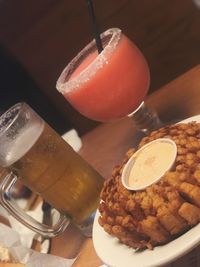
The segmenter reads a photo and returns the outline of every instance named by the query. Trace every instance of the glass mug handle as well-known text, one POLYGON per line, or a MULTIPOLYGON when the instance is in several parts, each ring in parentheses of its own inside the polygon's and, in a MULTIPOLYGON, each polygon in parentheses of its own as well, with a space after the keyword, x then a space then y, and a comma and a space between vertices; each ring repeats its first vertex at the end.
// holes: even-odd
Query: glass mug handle
POLYGON ((68 225, 69 223, 69 219, 64 216, 65 215, 60 214, 60 218, 56 224, 52 226, 48 226, 39 222, 24 212, 16 203, 11 197, 10 191, 16 182, 17 178, 13 173, 8 173, 0 182, 0 203, 10 214, 27 227, 35 232, 39 233, 43 236, 50 238, 55 236, 64 231, 68 225))

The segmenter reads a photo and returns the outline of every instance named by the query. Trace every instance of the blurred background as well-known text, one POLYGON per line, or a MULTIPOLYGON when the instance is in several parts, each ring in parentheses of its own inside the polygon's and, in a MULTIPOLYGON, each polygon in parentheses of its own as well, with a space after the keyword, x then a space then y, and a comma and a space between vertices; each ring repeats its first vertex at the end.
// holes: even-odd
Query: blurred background
MULTIPOLYGON (((95 127, 97 123, 87 119, 77 113, 57 91, 55 87, 56 81, 66 64, 92 39, 90 22, 88 16, 86 0, 44 0, 40 1, 28 0, 0 0, 0 76, 1 80, 0 91, 0 113, 18 101, 26 101, 56 130, 61 134, 72 128, 76 128, 81 135, 95 127)), ((189 0, 93 0, 99 27, 101 32, 112 27, 120 27, 126 35, 136 43, 146 57, 150 67, 151 75, 151 81, 150 94, 200 62, 200 11, 194 1, 189 0)))

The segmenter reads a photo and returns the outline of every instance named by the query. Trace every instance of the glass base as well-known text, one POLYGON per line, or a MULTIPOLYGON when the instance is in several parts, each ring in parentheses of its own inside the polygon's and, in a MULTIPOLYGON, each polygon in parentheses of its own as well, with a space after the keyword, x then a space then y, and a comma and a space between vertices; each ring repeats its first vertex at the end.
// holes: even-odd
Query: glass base
POLYGON ((149 134, 150 132, 163 126, 163 124, 160 120, 156 112, 148 107, 146 105, 143 101, 138 108, 127 116, 132 119, 136 127, 141 131, 146 134, 149 134))
POLYGON ((89 218, 80 225, 76 225, 79 230, 80 228, 80 230, 84 236, 88 237, 92 237, 92 232, 94 220, 96 213, 96 211, 92 213, 89 218))

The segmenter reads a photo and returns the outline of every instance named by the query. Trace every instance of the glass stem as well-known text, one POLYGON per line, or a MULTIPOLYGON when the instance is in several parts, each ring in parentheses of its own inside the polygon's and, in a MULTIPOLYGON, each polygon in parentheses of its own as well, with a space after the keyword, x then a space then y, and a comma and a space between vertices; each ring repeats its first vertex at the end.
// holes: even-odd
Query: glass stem
POLYGON ((146 134, 149 134, 150 132, 163 126, 163 125, 158 116, 156 112, 148 107, 146 105, 143 101, 138 108, 128 115, 128 117, 132 119, 136 127, 141 131, 146 134))

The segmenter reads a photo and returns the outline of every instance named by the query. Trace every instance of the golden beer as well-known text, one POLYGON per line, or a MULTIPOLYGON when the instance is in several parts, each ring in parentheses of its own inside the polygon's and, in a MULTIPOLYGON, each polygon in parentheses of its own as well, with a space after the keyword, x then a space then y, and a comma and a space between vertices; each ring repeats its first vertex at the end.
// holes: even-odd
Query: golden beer
POLYGON ((8 165, 6 167, 19 177, 25 185, 33 191, 39 193, 45 200, 62 213, 66 215, 73 220, 76 224, 80 224, 85 220, 96 210, 99 200, 99 196, 103 183, 103 178, 72 149, 52 128, 42 121, 42 123, 35 123, 30 129, 30 127, 24 130, 22 135, 14 142, 7 156, 6 161, 8 165))

